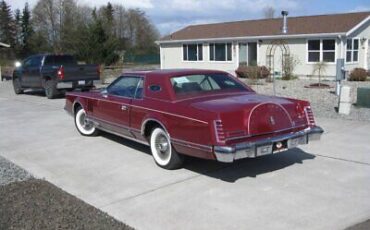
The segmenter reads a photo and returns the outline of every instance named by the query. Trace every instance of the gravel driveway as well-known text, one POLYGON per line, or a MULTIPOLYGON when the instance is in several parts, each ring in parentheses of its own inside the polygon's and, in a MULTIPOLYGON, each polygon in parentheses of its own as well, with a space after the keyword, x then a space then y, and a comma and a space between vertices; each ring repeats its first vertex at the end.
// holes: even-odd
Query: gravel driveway
MULTIPOLYGON (((336 112, 336 107, 338 107, 338 98, 335 94, 335 82, 328 81, 322 82, 331 86, 329 89, 324 89, 304 88, 313 83, 317 83, 317 81, 307 80, 292 80, 288 81, 280 80, 276 80, 276 95, 279 96, 295 98, 310 101, 314 113, 316 117, 330 118, 365 121, 370 121, 370 108, 360 108, 353 105, 352 106, 350 115, 341 115, 336 112)), ((357 90, 358 87, 370 87, 370 82, 354 82, 344 81, 343 84, 351 87, 351 95, 352 103, 356 104, 357 90)), ((267 83, 261 80, 262 85, 250 85, 255 91, 262 94, 273 95, 273 83, 267 83)), ((248 80, 243 79, 247 84, 248 80)))

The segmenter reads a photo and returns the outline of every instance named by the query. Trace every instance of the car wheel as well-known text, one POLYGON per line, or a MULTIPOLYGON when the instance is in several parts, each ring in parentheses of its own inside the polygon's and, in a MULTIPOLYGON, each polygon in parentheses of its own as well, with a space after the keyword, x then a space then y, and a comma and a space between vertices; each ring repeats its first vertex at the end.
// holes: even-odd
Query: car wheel
POLYGON ((23 88, 22 90, 21 84, 19 78, 14 78, 13 81, 13 86, 15 94, 22 94, 23 92, 23 88))
POLYGON ((52 80, 47 80, 44 85, 45 94, 48 99, 54 99, 58 94, 59 93, 56 87, 56 83, 52 80))
POLYGON ((161 128, 157 127, 158 128, 154 128, 151 134, 150 139, 150 145, 152 154, 156 164, 163 168, 168 169, 176 169, 182 166, 185 157, 177 153, 175 149, 172 147, 170 139, 168 134, 161 128))
POLYGON ((87 120, 86 117, 86 113, 84 109, 80 107, 75 114, 75 125, 80 134, 84 135, 85 136, 96 136, 98 133, 98 131, 92 121, 87 120))

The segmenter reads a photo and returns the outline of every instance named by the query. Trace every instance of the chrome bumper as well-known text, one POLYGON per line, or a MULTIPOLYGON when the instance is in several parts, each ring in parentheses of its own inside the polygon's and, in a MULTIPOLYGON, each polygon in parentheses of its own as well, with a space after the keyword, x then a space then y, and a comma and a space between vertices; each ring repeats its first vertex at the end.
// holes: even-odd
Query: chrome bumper
POLYGON ((247 142, 241 143, 231 146, 214 146, 214 152, 216 156, 217 161, 228 163, 231 163, 235 160, 246 158, 254 158, 260 156, 272 154, 277 152, 281 152, 298 146, 299 145, 307 144, 311 141, 320 140, 321 136, 324 131, 321 127, 316 126, 298 132, 292 133, 270 138, 264 139, 259 141, 251 142, 247 142), (277 145, 282 145, 282 148, 277 148, 277 145))

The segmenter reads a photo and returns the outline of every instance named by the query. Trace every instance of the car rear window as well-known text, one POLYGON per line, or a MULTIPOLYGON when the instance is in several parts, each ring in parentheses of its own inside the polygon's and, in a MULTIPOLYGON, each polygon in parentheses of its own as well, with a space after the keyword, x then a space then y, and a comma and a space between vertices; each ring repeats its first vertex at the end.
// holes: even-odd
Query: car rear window
POLYGON ((244 86, 227 75, 225 74, 201 74, 197 75, 189 75, 173 77, 170 80, 174 91, 176 95, 182 95, 190 93, 197 93, 217 91, 217 92, 222 91, 230 90, 243 91, 248 91, 244 86))

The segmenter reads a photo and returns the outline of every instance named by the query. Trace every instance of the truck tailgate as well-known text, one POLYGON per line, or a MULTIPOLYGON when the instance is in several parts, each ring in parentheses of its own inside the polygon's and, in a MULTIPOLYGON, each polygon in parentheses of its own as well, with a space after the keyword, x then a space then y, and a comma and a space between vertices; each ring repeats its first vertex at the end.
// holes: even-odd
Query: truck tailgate
POLYGON ((71 81, 90 80, 99 80, 100 78, 100 73, 99 66, 95 64, 89 64, 85 65, 69 66, 64 66, 64 76, 63 81, 71 81))

